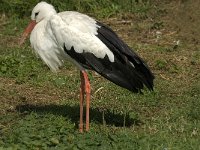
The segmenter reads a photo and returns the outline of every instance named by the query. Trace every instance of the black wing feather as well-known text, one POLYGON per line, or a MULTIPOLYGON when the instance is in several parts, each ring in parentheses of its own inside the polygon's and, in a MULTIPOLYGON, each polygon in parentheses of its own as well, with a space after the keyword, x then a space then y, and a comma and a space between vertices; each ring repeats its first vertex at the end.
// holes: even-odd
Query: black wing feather
POLYGON ((117 57, 123 64, 124 62, 128 65, 130 65, 130 63, 134 64, 135 68, 136 69, 132 69, 132 71, 137 71, 138 75, 143 78, 142 82, 150 89, 153 90, 153 79, 155 78, 153 74, 150 70, 148 66, 144 61, 144 60, 137 55, 128 45, 124 43, 112 29, 105 25, 99 22, 97 22, 97 25, 101 27, 97 30, 98 34, 97 37, 114 53, 115 57, 117 57))

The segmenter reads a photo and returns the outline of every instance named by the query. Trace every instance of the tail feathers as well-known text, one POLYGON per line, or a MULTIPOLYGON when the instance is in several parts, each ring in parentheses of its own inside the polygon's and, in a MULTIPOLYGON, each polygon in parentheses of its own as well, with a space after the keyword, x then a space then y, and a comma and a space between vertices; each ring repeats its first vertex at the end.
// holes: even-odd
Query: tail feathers
POLYGON ((117 68, 124 71, 124 82, 129 82, 126 84, 131 84, 132 86, 133 92, 135 88, 136 89, 139 89, 138 90, 143 88, 143 84, 146 85, 149 90, 153 90, 153 81, 154 77, 152 73, 147 65, 127 44, 123 42, 113 30, 107 26, 99 22, 96 23, 99 27, 97 31, 98 33, 96 36, 112 51, 115 56, 115 61, 114 65, 112 63, 112 66, 117 65, 121 67, 115 67, 117 68))
POLYGON ((153 82, 154 78, 155 78, 153 74, 147 65, 140 57, 135 54, 134 57, 134 59, 132 58, 133 56, 132 57, 128 56, 128 60, 132 63, 134 64, 135 69, 137 73, 140 77, 141 78, 142 78, 143 83, 146 85, 149 90, 153 90, 153 85, 154 87, 153 82), (136 57, 138 58, 135 58, 136 57))

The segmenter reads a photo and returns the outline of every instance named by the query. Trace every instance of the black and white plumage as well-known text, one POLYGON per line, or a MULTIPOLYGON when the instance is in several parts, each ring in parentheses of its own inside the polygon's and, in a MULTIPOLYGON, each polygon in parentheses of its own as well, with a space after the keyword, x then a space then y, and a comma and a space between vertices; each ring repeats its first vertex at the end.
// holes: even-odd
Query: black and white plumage
POLYGON ((102 26, 99 27, 97 31, 98 34, 96 35, 111 51, 114 55, 114 60, 115 61, 111 62, 107 55, 102 59, 97 57, 92 53, 87 52, 83 53, 77 53, 72 46, 70 50, 65 47, 64 48, 65 52, 72 58, 79 61, 79 64, 84 67, 84 68, 93 70, 97 72, 104 77, 116 84, 129 90, 135 92, 139 92, 141 88, 142 90, 143 88, 143 84, 145 84, 151 91, 153 88, 153 78, 154 78, 148 67, 140 57, 135 53, 121 40, 119 38, 110 28, 100 23, 97 24, 102 26))
POLYGON ((94 70, 102 76, 116 84, 133 92, 140 92, 142 88, 143 90, 144 84, 148 89, 153 90, 153 81, 154 77, 152 73, 147 65, 136 53, 132 51, 130 47, 122 41, 112 29, 88 16, 77 12, 72 11, 68 11, 57 13, 56 12, 53 6, 45 2, 39 2, 34 8, 32 12, 31 18, 35 23, 30 27, 28 27, 23 36, 21 43, 23 43, 25 39, 28 34, 27 32, 31 32, 30 39, 31 44, 36 52, 49 67, 53 72, 56 72, 66 59, 70 59, 82 72, 86 69, 94 70))

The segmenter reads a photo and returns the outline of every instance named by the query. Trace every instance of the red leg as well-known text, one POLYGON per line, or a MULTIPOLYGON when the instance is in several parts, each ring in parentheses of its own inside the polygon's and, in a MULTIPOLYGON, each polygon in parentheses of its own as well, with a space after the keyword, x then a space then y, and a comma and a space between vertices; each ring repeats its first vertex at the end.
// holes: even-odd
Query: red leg
POLYGON ((90 95, 91 91, 90 84, 87 74, 85 71, 81 71, 82 75, 84 78, 85 84, 84 82, 85 86, 86 100, 86 131, 89 131, 89 115, 90 101, 90 95))
POLYGON ((82 134, 83 130, 83 109, 84 95, 84 89, 85 85, 84 78, 82 72, 80 72, 81 81, 80 90, 80 119, 79 126, 79 130, 82 134))

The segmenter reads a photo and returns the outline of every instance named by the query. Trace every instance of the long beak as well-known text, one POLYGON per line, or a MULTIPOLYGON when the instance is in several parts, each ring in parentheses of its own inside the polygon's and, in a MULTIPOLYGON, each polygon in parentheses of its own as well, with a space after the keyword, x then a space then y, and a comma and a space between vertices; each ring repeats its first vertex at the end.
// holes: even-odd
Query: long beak
POLYGON ((28 36, 34 28, 36 24, 36 21, 34 20, 32 20, 27 27, 23 33, 21 38, 20 39, 19 44, 20 46, 24 43, 28 36))

